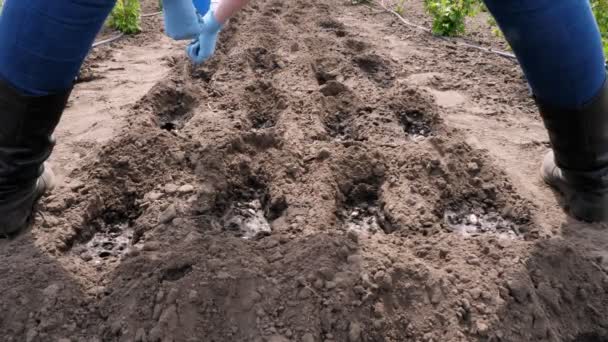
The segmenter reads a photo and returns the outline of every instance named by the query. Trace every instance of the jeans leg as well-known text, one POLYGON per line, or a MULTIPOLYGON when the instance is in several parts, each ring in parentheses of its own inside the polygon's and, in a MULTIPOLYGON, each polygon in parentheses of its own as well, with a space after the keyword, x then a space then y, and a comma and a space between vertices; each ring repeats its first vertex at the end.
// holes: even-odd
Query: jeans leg
POLYGON ((600 33, 588 1, 584 0, 485 0, 486 5, 495 18, 516 55, 535 95, 540 101, 562 108, 579 108, 594 98, 602 87, 606 78, 605 61, 600 33))
POLYGON ((0 77, 12 86, 26 95, 41 96, 64 91, 70 88, 96 36, 117 0, 6 0, 0 19, 0 77))

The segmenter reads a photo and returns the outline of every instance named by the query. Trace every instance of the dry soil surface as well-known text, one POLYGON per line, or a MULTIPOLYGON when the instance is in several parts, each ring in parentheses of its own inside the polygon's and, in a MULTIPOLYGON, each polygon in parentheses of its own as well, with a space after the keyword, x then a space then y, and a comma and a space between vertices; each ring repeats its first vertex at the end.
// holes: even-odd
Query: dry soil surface
MULTIPOLYGON (((60 141, 52 162, 61 179, 60 188, 42 201, 33 229, 13 240, 0 240, 0 334, 2 341, 125 341, 136 342, 200 341, 311 342, 406 341, 422 342, 511 341, 608 342, 608 229, 574 222, 561 211, 558 197, 538 177, 539 163, 549 144, 519 68, 513 61, 449 43, 405 26, 378 7, 354 6, 343 0, 262 0, 254 2, 225 27, 217 55, 202 67, 194 68, 184 58, 183 45, 162 36, 160 16, 144 19, 144 33, 93 52, 57 135, 60 141)), ((485 31, 475 31, 466 38, 497 47, 505 46, 485 31)), ((407 17, 419 23, 427 23, 419 3, 411 0, 407 17)), ((475 30, 489 30, 477 22, 475 30)))

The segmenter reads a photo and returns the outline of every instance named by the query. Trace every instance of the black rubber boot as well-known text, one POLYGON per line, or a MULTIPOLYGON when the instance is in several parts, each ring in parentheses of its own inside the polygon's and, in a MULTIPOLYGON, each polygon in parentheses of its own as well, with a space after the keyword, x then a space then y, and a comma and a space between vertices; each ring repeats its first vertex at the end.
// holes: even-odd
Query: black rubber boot
POLYGON ((553 150, 545 158, 541 171, 543 179, 550 185, 559 191, 565 196, 566 204, 571 215, 580 220, 590 222, 608 222, 608 85, 605 83, 601 91, 592 101, 582 108, 575 110, 556 109, 537 101, 540 111, 549 134, 553 150))
POLYGON ((39 198, 51 187, 52 174, 49 169, 45 171, 44 163, 50 155, 54 146, 52 135, 59 121, 67 103, 71 90, 58 94, 40 97, 25 96, 0 80, 0 237, 12 236, 27 228, 31 221, 34 206, 39 198))

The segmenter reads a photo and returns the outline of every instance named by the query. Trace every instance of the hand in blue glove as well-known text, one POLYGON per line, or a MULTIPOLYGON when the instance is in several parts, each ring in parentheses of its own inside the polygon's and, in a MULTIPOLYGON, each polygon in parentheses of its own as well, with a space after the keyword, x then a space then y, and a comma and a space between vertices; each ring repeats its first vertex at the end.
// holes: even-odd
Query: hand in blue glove
POLYGON ((175 40, 188 40, 195 39, 200 32, 199 16, 197 13, 192 0, 163 0, 163 11, 164 15, 165 31, 168 36, 175 40))
POLYGON ((201 64, 207 60, 214 54, 218 37, 223 25, 216 20, 213 11, 209 11, 202 19, 200 26, 200 36, 188 46, 186 50, 188 55, 194 64, 198 65, 201 64))

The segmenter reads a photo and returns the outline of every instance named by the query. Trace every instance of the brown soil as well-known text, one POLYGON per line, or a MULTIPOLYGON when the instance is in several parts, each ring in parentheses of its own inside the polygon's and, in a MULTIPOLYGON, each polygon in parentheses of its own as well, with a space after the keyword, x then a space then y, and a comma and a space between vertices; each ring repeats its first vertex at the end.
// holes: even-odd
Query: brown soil
MULTIPOLYGON (((201 68, 192 68, 183 56, 183 45, 162 37, 160 18, 153 19, 145 33, 113 45, 93 62, 102 77, 79 84, 58 133, 59 145, 52 162, 62 181, 55 193, 44 199, 33 230, 13 240, 0 242, 0 335, 3 341, 266 341, 270 342, 445 341, 537 341, 608 342, 608 233, 604 227, 577 223, 564 216, 553 193, 538 179, 538 163, 549 144, 518 67, 510 60, 456 47, 401 25, 389 13, 339 0, 259 0, 238 15, 223 32, 218 54, 201 68)), ((411 19, 423 18, 420 6, 412 6, 411 19)), ((499 41, 481 33, 484 43, 500 46, 499 41)))

